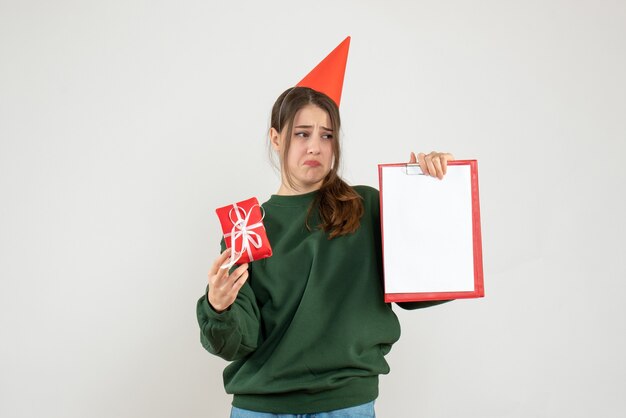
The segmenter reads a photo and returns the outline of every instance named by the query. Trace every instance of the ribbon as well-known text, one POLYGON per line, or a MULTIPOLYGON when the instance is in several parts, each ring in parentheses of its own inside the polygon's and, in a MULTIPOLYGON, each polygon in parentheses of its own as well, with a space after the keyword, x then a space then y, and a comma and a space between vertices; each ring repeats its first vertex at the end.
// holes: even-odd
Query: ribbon
POLYGON ((231 237, 231 255, 228 263, 223 264, 220 268, 225 269, 230 269, 241 257, 246 252, 250 261, 254 260, 251 246, 258 249, 262 246, 262 239, 260 235, 252 230, 263 226, 262 220, 265 214, 263 208, 257 204, 251 206, 248 212, 234 203, 229 212, 229 217, 233 225, 231 232, 224 234, 224 239, 231 237), (262 212, 262 216, 260 221, 251 225, 248 225, 254 206, 258 206, 262 212), (236 251, 235 245, 238 238, 242 238, 242 242, 240 251, 236 251), (233 219, 233 211, 236 216, 236 220, 233 219))

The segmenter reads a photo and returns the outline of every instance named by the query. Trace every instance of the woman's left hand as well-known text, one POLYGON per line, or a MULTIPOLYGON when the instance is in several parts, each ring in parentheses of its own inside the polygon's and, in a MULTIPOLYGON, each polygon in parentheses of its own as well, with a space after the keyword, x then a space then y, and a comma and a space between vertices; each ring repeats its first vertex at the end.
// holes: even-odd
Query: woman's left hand
POLYGON ((442 179, 447 171, 447 161, 454 161, 454 156, 449 153, 442 153, 434 151, 428 154, 420 153, 416 156, 414 152, 411 152, 409 164, 418 163, 423 174, 442 179))

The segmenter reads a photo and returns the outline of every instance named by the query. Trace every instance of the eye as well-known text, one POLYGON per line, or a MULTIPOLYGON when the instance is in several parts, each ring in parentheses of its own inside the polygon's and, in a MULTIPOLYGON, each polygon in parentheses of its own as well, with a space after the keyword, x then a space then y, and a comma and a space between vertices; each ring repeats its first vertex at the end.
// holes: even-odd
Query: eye
POLYGON ((323 140, 324 139, 331 140, 334 138, 332 134, 324 134, 326 135, 322 135, 323 140))
POLYGON ((307 138, 309 137, 309 133, 304 131, 294 132, 294 136, 302 138, 307 138))

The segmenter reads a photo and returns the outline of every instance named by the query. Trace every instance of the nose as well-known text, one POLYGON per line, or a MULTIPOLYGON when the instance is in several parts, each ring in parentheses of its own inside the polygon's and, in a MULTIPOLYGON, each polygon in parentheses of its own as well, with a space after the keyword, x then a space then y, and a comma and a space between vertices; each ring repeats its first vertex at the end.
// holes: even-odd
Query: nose
POLYGON ((320 148, 321 140, 318 133, 314 131, 314 133, 307 142, 308 145, 307 154, 311 154, 316 155, 320 153, 320 148))

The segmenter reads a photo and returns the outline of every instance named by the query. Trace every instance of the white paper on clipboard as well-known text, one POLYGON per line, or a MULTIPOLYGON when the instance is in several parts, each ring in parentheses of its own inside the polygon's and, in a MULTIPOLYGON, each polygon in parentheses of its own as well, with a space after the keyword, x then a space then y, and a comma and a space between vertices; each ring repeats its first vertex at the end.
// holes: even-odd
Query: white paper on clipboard
POLYGON ((423 175, 419 167, 405 164, 379 165, 381 200, 381 213, 386 300, 388 294, 428 294, 431 300, 436 293, 454 297, 482 297, 482 257, 480 248, 476 251, 476 202, 472 186, 472 167, 462 162, 448 164, 447 173, 443 180, 423 175), (477 272, 480 273, 480 288, 477 292, 477 272), (480 268, 476 269, 477 255, 480 268))

